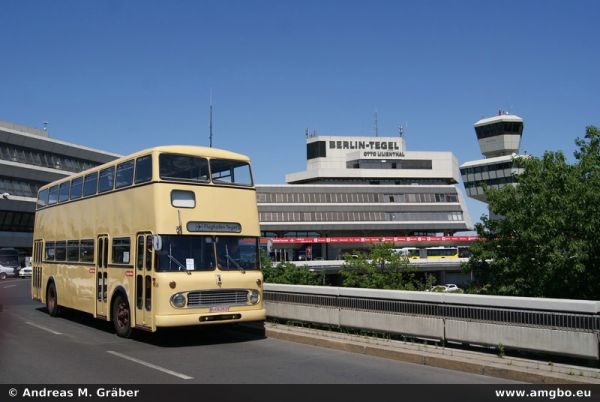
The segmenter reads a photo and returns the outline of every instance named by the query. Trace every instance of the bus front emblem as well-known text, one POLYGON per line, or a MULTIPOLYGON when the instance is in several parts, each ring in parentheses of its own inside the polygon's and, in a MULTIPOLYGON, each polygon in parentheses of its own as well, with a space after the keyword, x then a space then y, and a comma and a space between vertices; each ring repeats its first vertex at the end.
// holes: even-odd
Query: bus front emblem
POLYGON ((218 287, 221 287, 222 285, 222 278, 221 274, 216 274, 216 283, 218 287))

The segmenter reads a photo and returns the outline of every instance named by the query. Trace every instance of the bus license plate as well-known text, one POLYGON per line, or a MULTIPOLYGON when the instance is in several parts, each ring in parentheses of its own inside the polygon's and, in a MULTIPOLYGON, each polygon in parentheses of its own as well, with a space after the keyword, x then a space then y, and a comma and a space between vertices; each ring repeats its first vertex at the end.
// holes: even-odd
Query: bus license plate
POLYGON ((228 312, 229 310, 229 306, 214 306, 209 308, 209 312, 211 313, 224 312, 228 312))

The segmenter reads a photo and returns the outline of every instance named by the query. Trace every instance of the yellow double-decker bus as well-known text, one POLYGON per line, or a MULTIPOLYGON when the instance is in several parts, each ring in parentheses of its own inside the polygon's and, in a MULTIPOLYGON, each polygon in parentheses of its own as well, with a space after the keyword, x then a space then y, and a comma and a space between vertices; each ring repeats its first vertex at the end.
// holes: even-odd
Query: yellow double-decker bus
POLYGON ((259 226, 255 189, 248 157, 228 151, 194 146, 162 146, 141 151, 44 186, 39 189, 34 228, 32 298, 46 304, 49 314, 56 317, 62 306, 86 312, 100 319, 112 321, 117 335, 129 337, 133 328, 154 331, 161 327, 261 321, 266 317, 262 299, 263 279, 259 264, 259 226))

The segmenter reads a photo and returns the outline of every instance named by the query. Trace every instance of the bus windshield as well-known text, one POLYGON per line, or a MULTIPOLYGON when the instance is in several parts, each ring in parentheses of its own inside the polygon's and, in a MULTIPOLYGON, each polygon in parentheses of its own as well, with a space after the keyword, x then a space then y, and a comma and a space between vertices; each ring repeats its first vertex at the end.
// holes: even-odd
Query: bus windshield
POLYGON ((250 169, 250 165, 246 162, 237 160, 217 159, 210 159, 211 176, 213 183, 233 184, 238 185, 251 186, 253 183, 250 169))
POLYGON ((157 251, 157 271, 213 271, 217 265, 220 270, 253 270, 258 269, 258 239, 254 237, 226 236, 217 236, 161 235, 162 248, 157 251), (217 264, 215 265, 215 252, 217 264))
POLYGON ((164 180, 177 180, 197 182, 208 182, 208 162, 206 158, 186 155, 168 154, 161 154, 159 157, 159 166, 160 178, 164 180))
POLYGON ((216 247, 218 267, 222 270, 247 270, 258 269, 258 239, 253 237, 225 236, 216 236, 216 247))

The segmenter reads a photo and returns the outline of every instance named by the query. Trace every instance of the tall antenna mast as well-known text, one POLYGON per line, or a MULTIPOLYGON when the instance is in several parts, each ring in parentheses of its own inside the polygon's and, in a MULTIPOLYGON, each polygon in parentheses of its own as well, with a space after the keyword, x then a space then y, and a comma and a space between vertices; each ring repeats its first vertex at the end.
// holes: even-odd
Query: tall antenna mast
POLYGON ((403 138, 407 130, 407 123, 404 123, 399 126, 399 136, 403 138))
POLYGON ((374 116, 375 132, 375 136, 378 137, 378 115, 377 111, 375 111, 374 116))
POLYGON ((213 148, 212 147, 213 131, 212 126, 212 116, 213 112, 212 97, 212 90, 210 91, 209 110, 209 147, 213 148))

